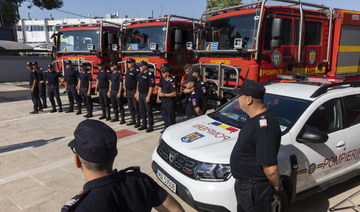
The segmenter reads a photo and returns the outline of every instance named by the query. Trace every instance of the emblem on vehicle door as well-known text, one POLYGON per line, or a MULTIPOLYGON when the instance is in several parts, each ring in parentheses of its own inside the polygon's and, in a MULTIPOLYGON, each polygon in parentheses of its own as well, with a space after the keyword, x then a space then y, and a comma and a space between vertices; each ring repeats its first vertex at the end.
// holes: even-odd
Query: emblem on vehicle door
POLYGON ((174 162, 175 159, 178 154, 179 153, 173 152, 175 151, 170 151, 169 156, 168 158, 171 163, 174 162))

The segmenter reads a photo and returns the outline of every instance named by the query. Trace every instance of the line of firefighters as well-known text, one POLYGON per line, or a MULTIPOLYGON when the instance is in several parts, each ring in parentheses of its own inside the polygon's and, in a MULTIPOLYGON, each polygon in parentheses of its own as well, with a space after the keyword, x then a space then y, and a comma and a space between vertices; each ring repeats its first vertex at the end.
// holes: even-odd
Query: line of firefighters
MULTIPOLYGON (((155 86, 155 78, 154 73, 150 70, 147 62, 141 61, 138 67, 136 67, 134 58, 127 59, 127 70, 124 77, 118 65, 115 61, 110 64, 110 71, 105 69, 105 65, 103 61, 99 61, 97 65, 99 71, 97 75, 94 94, 99 93, 99 101, 101 106, 102 116, 98 119, 104 119, 108 121, 115 122, 120 121, 120 124, 125 124, 125 114, 124 105, 126 97, 131 119, 126 125, 133 125, 140 130, 145 130, 150 133, 154 130, 153 105, 153 93, 155 86), (110 109, 110 102, 112 107, 114 117, 111 120, 110 109)), ((58 88, 66 82, 66 91, 69 101, 69 108, 64 113, 69 113, 74 112, 74 104, 77 103, 77 111, 76 115, 81 115, 82 101, 87 108, 87 113, 84 117, 89 118, 93 117, 93 101, 91 96, 92 80, 91 74, 88 71, 89 64, 85 62, 80 62, 80 72, 74 69, 71 60, 65 61, 66 68, 63 76, 55 70, 52 64, 48 64, 47 71, 40 68, 36 62, 27 62, 27 68, 30 73, 29 81, 34 110, 29 114, 35 114, 47 107, 46 98, 46 88, 52 108, 51 113, 63 111, 58 88), (55 98, 57 102, 58 110, 56 109, 55 98)), ((207 89, 205 84, 201 79, 199 69, 191 66, 191 64, 186 64, 184 67, 185 74, 182 78, 181 83, 183 85, 181 94, 177 96, 177 83, 175 77, 169 73, 172 71, 166 66, 162 66, 160 70, 162 75, 158 87, 156 98, 156 103, 161 104, 161 113, 163 117, 165 125, 164 131, 169 126, 175 123, 177 98, 185 108, 187 118, 195 117, 206 113, 207 99, 207 89)))

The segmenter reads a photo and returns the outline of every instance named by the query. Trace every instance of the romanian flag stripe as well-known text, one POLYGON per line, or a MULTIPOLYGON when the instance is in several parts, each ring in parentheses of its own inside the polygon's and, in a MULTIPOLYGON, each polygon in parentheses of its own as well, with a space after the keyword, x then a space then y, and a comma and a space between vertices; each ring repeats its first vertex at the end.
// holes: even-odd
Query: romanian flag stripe
POLYGON ((236 132, 240 130, 230 126, 217 122, 212 122, 211 124, 222 128, 227 130, 231 132, 236 132))
POLYGON ((303 174, 307 172, 307 169, 304 169, 297 172, 298 175, 303 174))

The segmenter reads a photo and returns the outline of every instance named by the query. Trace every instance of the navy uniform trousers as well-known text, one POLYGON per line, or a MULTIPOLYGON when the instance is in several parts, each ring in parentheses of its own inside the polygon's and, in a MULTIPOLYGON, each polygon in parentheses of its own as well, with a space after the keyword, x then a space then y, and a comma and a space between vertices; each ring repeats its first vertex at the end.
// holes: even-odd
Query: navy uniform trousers
POLYGON ((147 93, 139 93, 139 106, 140 114, 142 121, 142 125, 145 126, 146 126, 146 120, 148 120, 148 122, 149 126, 153 126, 154 124, 153 114, 153 110, 151 98, 150 99, 149 103, 146 103, 146 101, 147 93))
POLYGON ((41 109, 40 103, 39 92, 38 88, 35 88, 33 92, 31 92, 31 98, 33 103, 34 111, 39 111, 37 110, 41 109))
POLYGON ((130 114, 132 118, 133 119, 137 118, 139 120, 140 118, 138 104, 134 96, 136 91, 135 89, 133 90, 128 90, 126 91, 126 95, 128 103, 128 107, 130 112, 130 114))
POLYGON ((39 94, 40 98, 42 101, 42 105, 45 105, 43 106, 47 105, 46 102, 46 84, 42 83, 39 83, 39 94))
POLYGON ((60 109, 61 107, 62 109, 62 104, 59 94, 59 89, 58 85, 48 85, 48 96, 53 109, 57 108, 56 107, 54 97, 56 98, 57 103, 60 109))
POLYGON ((119 90, 111 90, 110 95, 111 102, 112 106, 115 116, 116 119, 118 119, 119 110, 122 118, 123 116, 124 118, 125 112, 123 105, 122 98, 122 94, 120 94, 120 98, 117 97, 118 91, 119 90))
POLYGON ((165 97, 161 99, 161 110, 162 114, 165 124, 165 128, 176 123, 175 114, 176 102, 175 98, 169 98, 165 97))
POLYGON ((107 95, 108 90, 107 88, 105 89, 99 89, 99 99, 101 107, 103 114, 104 116, 107 112, 108 115, 110 115, 110 110, 109 99, 107 95))
POLYGON ((76 89, 76 85, 71 85, 67 84, 66 86, 67 90, 67 93, 69 101, 69 110, 73 110, 74 106, 74 98, 77 104, 77 109, 80 110, 81 110, 81 101, 80 97, 77 92, 76 89))
POLYGON ((88 88, 80 88, 80 96, 85 105, 86 105, 87 111, 88 114, 92 114, 93 110, 93 105, 91 95, 89 96, 87 95, 88 91, 88 88))

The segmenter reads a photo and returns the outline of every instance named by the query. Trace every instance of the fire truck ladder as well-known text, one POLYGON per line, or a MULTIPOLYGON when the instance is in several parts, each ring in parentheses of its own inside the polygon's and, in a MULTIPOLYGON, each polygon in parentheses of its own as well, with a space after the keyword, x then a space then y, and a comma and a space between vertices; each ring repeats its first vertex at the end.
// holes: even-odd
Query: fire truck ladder
POLYGON ((357 212, 360 212, 360 204, 356 204, 352 199, 358 196, 360 196, 360 191, 357 191, 357 192, 348 197, 334 206, 330 208, 329 209, 330 212, 335 211, 345 210, 352 209, 357 212), (342 205, 346 202, 350 204, 351 204, 351 206, 347 206, 339 207, 342 205))
POLYGON ((218 64, 202 63, 198 63, 193 65, 194 66, 199 66, 200 70, 200 73, 204 82, 210 82, 215 84, 217 88, 217 97, 220 101, 224 96, 224 90, 226 90, 230 91, 234 90, 238 87, 240 75, 240 73, 239 69, 233 66, 227 65, 222 63, 218 64), (236 74, 236 81, 234 86, 232 87, 224 86, 225 73, 225 69, 231 69, 235 70, 236 74), (205 78, 206 70, 207 66, 209 68, 217 68, 217 79, 205 78))

